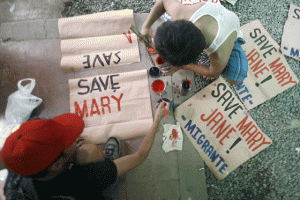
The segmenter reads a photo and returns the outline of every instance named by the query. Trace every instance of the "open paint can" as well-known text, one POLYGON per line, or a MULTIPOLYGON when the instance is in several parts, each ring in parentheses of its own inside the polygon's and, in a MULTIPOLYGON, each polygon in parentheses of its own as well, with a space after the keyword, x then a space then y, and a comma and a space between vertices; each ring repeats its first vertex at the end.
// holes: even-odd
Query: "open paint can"
MULTIPOLYGON (((172 102, 167 98, 162 98, 163 100, 170 103, 170 110, 172 107, 172 102)), ((162 102, 161 97, 158 101, 158 103, 162 102)))
POLYGON ((154 66, 155 67, 152 67, 149 69, 149 73, 151 77, 156 78, 160 76, 160 69, 159 68, 154 66))
POLYGON ((191 89, 191 81, 186 79, 184 80, 183 80, 180 86, 180 94, 184 96, 188 94, 188 93, 191 89))
POLYGON ((152 91, 155 93, 161 94, 164 90, 165 89, 165 85, 163 81, 159 79, 154 81, 153 82, 151 86, 152 91))
POLYGON ((167 63, 159 56, 158 56, 155 61, 156 61, 156 65, 159 66, 163 66, 167 63))

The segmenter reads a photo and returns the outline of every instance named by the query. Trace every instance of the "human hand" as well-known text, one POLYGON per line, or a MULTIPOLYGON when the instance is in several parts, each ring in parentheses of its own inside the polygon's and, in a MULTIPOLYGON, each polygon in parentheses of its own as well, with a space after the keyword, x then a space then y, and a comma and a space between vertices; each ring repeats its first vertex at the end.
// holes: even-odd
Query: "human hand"
POLYGON ((182 68, 178 67, 175 67, 171 65, 167 65, 165 66, 161 66, 160 68, 162 72, 162 75, 166 76, 168 75, 172 75, 176 72, 182 68))
MULTIPOLYGON (((154 45, 152 41, 151 33, 150 28, 147 28, 143 26, 141 32, 142 36, 147 40, 149 41, 149 45, 150 44, 152 43, 153 47, 154 45)), ((147 44, 142 40, 139 38, 139 40, 143 43, 144 43, 145 46, 149 47, 148 44, 147 44)))
POLYGON ((155 120, 161 121, 165 116, 164 106, 164 104, 167 112, 168 113, 170 109, 170 103, 165 101, 163 101, 161 102, 156 105, 157 109, 156 112, 154 121, 155 120))

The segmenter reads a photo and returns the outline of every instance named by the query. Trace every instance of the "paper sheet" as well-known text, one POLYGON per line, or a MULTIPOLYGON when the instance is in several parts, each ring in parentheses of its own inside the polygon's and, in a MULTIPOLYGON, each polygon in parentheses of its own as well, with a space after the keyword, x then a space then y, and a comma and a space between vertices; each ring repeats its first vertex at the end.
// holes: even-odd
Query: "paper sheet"
POLYGON ((300 52, 299 54, 300 48, 300 7, 298 7, 291 3, 289 11, 288 18, 285 24, 283 33, 282 38, 281 47, 281 51, 286 55, 300 61, 300 52))
POLYGON ((110 11, 74 17, 59 19, 58 26, 61 39, 61 53, 62 51, 61 67, 64 72, 74 71, 115 66, 125 65, 140 61, 140 59, 137 36, 130 30, 130 25, 134 25, 133 10, 126 10, 110 11))
POLYGON ((244 105, 249 110, 259 105, 272 98, 291 87, 295 86, 299 81, 297 77, 293 72, 291 68, 288 64, 283 54, 279 53, 279 46, 262 25, 259 20, 255 20, 241 27, 246 43, 242 47, 247 56, 248 64, 248 69, 247 78, 241 83, 235 86, 235 89, 244 105))
POLYGON ((147 73, 147 70, 139 70, 141 71, 128 72, 116 74, 100 75, 92 77, 75 79, 69 80, 70 94, 70 111, 82 117, 85 123, 85 128, 82 134, 88 141, 95 143, 105 143, 110 136, 115 136, 122 140, 130 139, 147 134, 153 122, 147 73))
POLYGON ((220 180, 224 178, 239 166, 269 146, 272 142, 270 138, 262 132, 262 131, 251 117, 247 115, 247 111, 243 105, 238 99, 222 77, 218 79, 176 108, 175 113, 175 118, 180 124, 182 129, 188 137, 192 144, 215 176, 220 180))

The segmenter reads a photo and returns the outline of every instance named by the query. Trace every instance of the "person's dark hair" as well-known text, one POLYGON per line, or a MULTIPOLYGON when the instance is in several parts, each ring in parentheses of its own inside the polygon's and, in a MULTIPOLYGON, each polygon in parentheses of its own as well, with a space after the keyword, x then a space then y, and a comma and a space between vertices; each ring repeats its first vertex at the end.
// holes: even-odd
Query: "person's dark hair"
POLYGON ((175 21, 165 21, 162 25, 158 27, 154 40, 155 45, 158 52, 161 57, 167 62, 174 66, 181 66, 189 64, 195 62, 205 47, 205 38, 201 32, 192 22, 184 20, 179 20, 175 21))

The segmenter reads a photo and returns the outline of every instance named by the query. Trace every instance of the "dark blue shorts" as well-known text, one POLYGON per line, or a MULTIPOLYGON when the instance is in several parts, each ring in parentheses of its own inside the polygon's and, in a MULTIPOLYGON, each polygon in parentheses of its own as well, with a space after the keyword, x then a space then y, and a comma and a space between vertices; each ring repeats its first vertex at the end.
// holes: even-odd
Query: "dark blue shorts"
POLYGON ((232 52, 226 67, 225 68, 222 73, 224 75, 228 78, 235 81, 239 82, 243 82, 246 77, 247 77, 248 65, 246 55, 241 46, 241 45, 246 43, 245 42, 242 38, 239 37, 235 42, 232 52))

